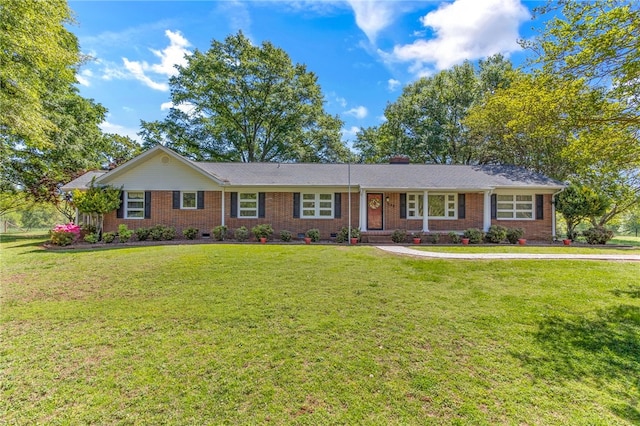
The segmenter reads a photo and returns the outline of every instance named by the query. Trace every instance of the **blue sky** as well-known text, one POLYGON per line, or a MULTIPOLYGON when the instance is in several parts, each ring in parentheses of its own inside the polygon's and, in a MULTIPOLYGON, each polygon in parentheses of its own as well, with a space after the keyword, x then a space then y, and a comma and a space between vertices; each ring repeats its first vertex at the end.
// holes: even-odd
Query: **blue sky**
POLYGON ((294 63, 302 63, 315 74, 325 96, 327 112, 339 115, 344 122, 343 139, 351 143, 358 128, 380 125, 385 106, 398 98, 404 85, 467 60, 475 61, 500 52, 519 64, 525 56, 516 40, 532 36, 531 8, 540 3, 513 0, 395 1, 352 0, 346 1, 290 1, 282 0, 260 1, 71 1, 70 5, 78 22, 69 29, 79 37, 82 52, 93 58, 81 68, 78 78, 81 94, 102 104, 110 111, 102 127, 105 132, 124 134, 136 139, 140 121, 163 120, 170 105, 168 79, 175 71, 174 64, 184 63, 184 55, 196 50, 207 51, 213 39, 221 41, 240 30, 256 44, 269 41, 287 52, 294 63))

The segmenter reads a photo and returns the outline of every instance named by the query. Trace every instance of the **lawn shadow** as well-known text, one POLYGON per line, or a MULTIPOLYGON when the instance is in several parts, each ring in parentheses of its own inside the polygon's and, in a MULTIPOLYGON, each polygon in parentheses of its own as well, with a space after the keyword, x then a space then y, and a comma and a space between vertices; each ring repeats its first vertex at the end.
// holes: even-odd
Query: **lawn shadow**
POLYGON ((627 296, 633 298, 640 298, 640 286, 629 286, 629 288, 624 290, 619 289, 615 289, 610 292, 614 294, 614 295, 619 297, 623 296, 627 296))
POLYGON ((537 377, 553 381, 571 381, 580 382, 596 388, 601 392, 606 392, 619 403, 610 407, 611 412, 617 416, 635 424, 640 423, 640 412, 638 408, 640 393, 638 382, 640 375, 640 307, 623 304, 613 308, 601 310, 593 314, 561 316, 557 315, 548 317, 539 323, 539 329, 533 336, 540 350, 535 354, 515 354, 525 366, 529 367, 537 377))
POLYGON ((11 247, 3 247, 3 249, 16 248, 35 246, 40 246, 49 236, 45 234, 31 234, 27 235, 13 234, 0 234, 0 244, 5 244, 14 243, 22 241, 29 241, 23 244, 12 245, 11 247))

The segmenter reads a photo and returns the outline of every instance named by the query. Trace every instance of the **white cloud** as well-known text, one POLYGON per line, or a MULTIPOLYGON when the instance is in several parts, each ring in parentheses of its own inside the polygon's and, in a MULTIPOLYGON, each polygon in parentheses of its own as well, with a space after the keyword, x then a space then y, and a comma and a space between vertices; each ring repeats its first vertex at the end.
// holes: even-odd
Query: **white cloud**
POLYGON ((246 4, 244 2, 236 0, 230 0, 226 1, 218 2, 217 13, 226 15, 230 31, 230 32, 235 33, 239 30, 243 30, 246 36, 251 40, 250 29, 252 21, 246 4))
MULTIPOLYGON (((132 61, 127 58, 122 58, 124 66, 130 76, 142 82, 149 87, 155 90, 164 91, 168 91, 169 87, 166 81, 166 78, 177 74, 176 65, 186 65, 187 61, 185 56, 192 53, 186 48, 191 44, 179 31, 175 32, 166 29, 165 34, 169 39, 171 43, 161 51, 150 49, 152 53, 160 59, 160 63, 154 64, 150 64, 145 61, 132 61), (155 74, 162 78, 164 81, 157 81, 148 75, 148 73, 155 74)), ((113 75, 118 77, 118 74, 113 75)), ((109 74, 105 73, 105 76, 109 74)))
POLYGON ((99 126, 104 133, 109 133, 118 134, 122 136, 127 136, 133 140, 138 141, 136 142, 141 142, 141 140, 137 133, 139 129, 128 128, 124 126, 109 122, 105 120, 99 126))
POLYGON ((398 14, 401 3, 399 2, 374 0, 347 0, 355 15, 356 24, 366 35, 371 43, 375 43, 376 38, 379 32, 389 26, 398 14))
POLYGON ((467 60, 473 60, 486 57, 498 53, 508 54, 520 50, 517 40, 519 36, 518 29, 521 23, 530 18, 530 11, 517 0, 456 0, 452 3, 445 3, 436 10, 429 13, 421 19, 421 23, 427 28, 431 29, 435 37, 429 40, 421 39, 411 44, 394 47, 392 54, 386 55, 388 60, 400 62, 411 62, 410 71, 417 75, 431 74, 434 70, 443 70, 467 60))
POLYGON ((181 104, 176 107, 173 103, 174 102, 169 101, 169 102, 162 103, 160 107, 161 111, 165 111, 171 109, 171 108, 175 108, 185 113, 185 114, 189 114, 194 111, 195 107, 195 105, 191 103, 187 102, 181 104))
POLYGON ((342 135, 348 139, 355 139, 356 135, 360 130, 360 127, 354 126, 353 126, 348 129, 342 129, 342 135))
POLYGON ((388 83, 388 90, 392 92, 394 91, 401 86, 401 82, 395 79, 389 79, 387 83, 388 83))
POLYGON ((90 78, 94 76, 93 75, 92 71, 88 69, 84 70, 78 74, 76 74, 76 78, 79 84, 80 84, 87 87, 90 86, 90 78))
POLYGON ((344 112, 346 115, 350 115, 355 117, 359 119, 363 119, 364 118, 368 115, 368 111, 366 107, 362 106, 359 106, 344 112))

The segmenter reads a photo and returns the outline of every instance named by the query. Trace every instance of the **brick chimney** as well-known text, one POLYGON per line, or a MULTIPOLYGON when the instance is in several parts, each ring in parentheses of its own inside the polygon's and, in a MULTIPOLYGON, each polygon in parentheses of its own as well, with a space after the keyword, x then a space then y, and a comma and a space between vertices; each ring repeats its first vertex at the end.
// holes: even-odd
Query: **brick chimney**
POLYGON ((389 159, 389 164, 410 164, 410 160, 409 157, 405 156, 394 156, 389 159))

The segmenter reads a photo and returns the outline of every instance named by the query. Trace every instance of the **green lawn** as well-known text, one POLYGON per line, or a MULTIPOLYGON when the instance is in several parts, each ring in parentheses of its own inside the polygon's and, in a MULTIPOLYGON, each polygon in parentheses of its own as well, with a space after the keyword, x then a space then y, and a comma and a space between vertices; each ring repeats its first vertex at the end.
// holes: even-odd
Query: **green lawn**
POLYGON ((640 250, 637 248, 616 248, 605 246, 575 245, 568 246, 558 245, 543 245, 539 246, 529 245, 521 246, 517 245, 505 244, 498 245, 472 244, 466 246, 460 245, 438 245, 423 244, 419 245, 409 245, 410 248, 426 251, 450 253, 522 253, 545 254, 593 254, 597 255, 604 254, 627 254, 640 255, 640 250))
POLYGON ((0 343, 0 419, 9 424, 356 424, 585 425, 638 424, 640 420, 640 267, 639 263, 560 261, 468 261, 420 260, 388 255, 371 247, 326 245, 175 245, 94 250, 43 251, 36 241, 12 236, 0 243, 1 276, 0 343))

